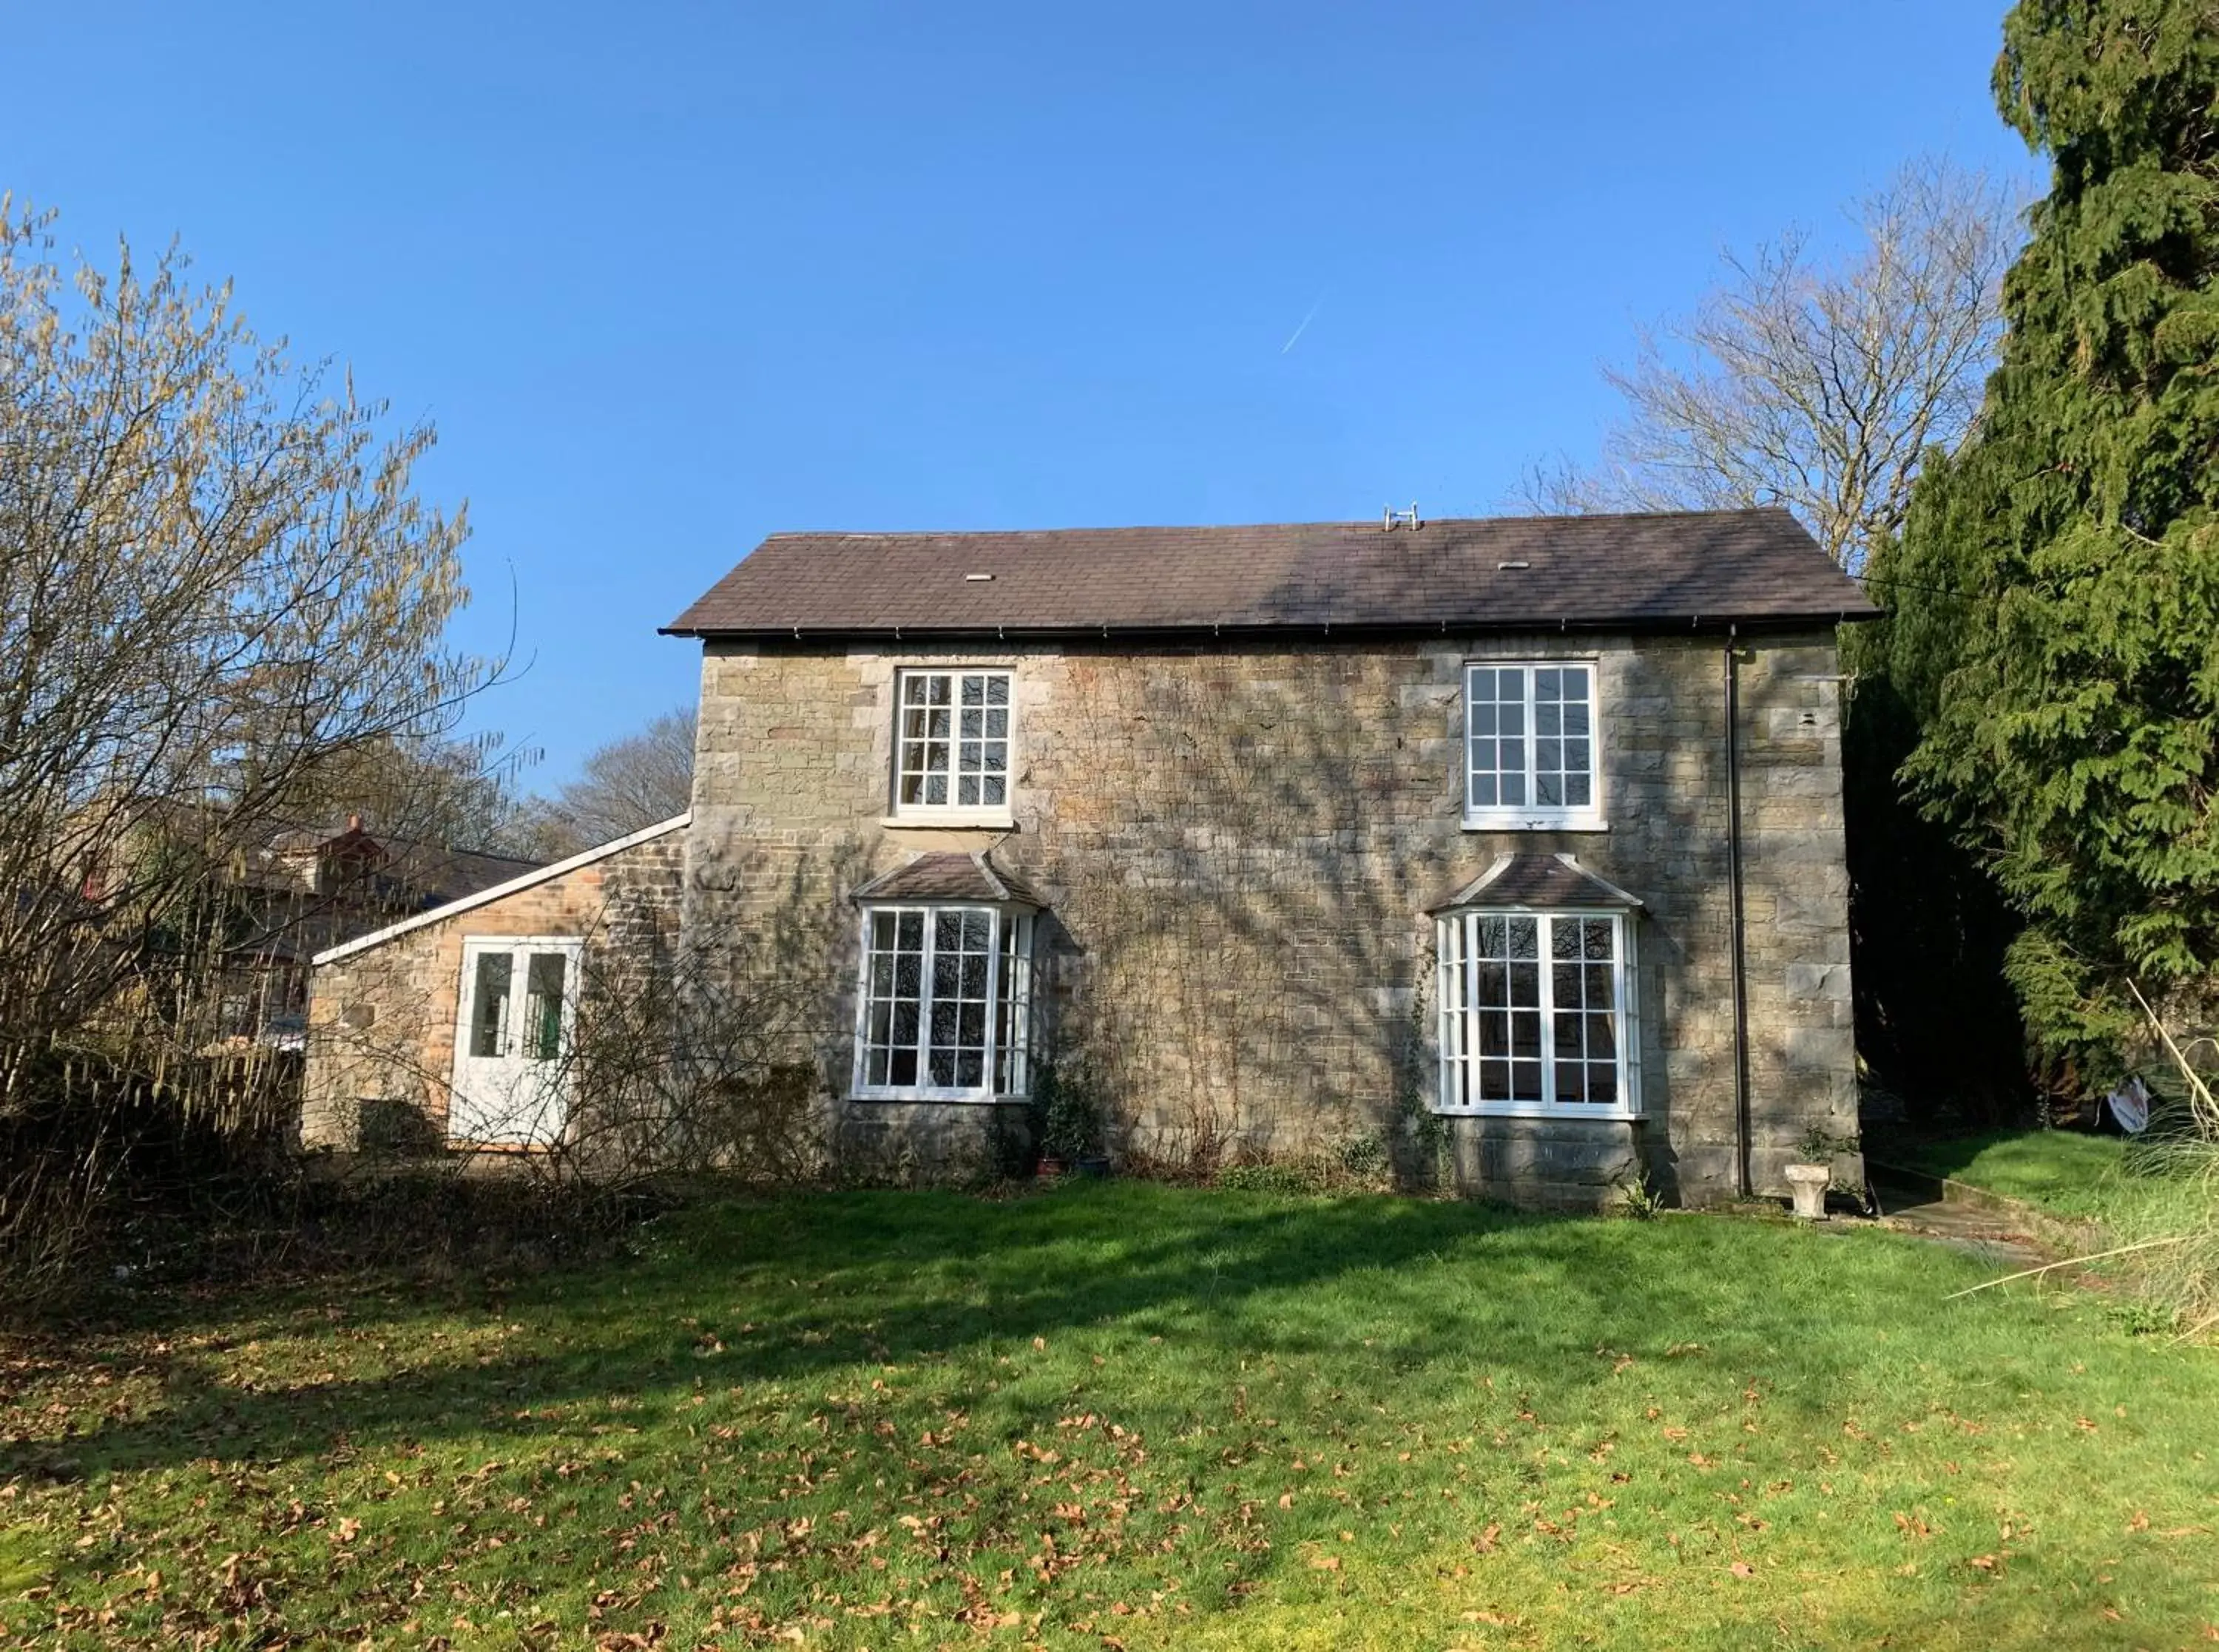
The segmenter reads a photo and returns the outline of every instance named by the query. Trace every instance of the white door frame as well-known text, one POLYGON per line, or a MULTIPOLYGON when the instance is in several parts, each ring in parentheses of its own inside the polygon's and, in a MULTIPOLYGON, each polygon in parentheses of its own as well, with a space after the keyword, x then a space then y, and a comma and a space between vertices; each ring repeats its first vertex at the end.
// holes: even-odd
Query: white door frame
POLYGON ((511 1146, 550 1146, 561 1140, 568 1127, 572 1078, 568 1062, 573 1049, 583 944, 578 936, 475 935, 463 936, 459 960, 447 1134, 450 1141, 511 1146), (553 953, 564 957, 564 988, 559 1015, 559 1046, 550 1073, 522 1054, 523 1018, 517 1009, 526 992, 530 956, 553 953), (508 1002, 512 1011, 496 1034, 500 1050, 490 1058, 470 1054, 476 991, 477 960, 489 952, 511 954, 508 1002))

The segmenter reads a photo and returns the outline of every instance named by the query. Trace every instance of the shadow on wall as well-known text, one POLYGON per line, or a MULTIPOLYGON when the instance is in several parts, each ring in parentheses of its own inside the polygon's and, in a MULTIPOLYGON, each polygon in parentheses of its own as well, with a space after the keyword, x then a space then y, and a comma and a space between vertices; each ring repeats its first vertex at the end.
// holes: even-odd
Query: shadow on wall
POLYGON ((1090 797, 1060 794, 1037 848, 1040 876, 1060 885, 1059 916, 1088 951, 1082 967, 1054 971, 1066 1060, 1079 1055, 1104 1079, 1127 1157, 1192 1173, 1325 1147, 1426 1118, 1420 984, 1432 927, 1420 914, 1442 876, 1435 856, 1412 857, 1395 809, 1415 767, 1408 747, 1420 736, 1382 659, 1362 653, 1203 652, 1143 657, 1107 651, 1072 655, 1072 751, 1088 761, 1090 797))

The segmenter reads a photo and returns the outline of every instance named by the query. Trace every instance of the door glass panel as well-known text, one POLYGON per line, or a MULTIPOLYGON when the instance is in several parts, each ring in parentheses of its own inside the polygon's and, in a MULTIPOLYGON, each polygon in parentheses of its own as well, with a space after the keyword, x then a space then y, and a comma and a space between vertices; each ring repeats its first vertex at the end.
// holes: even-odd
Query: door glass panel
POLYGON ((513 955, 506 952, 484 952, 478 954, 473 983, 473 1002, 469 1051, 474 1059, 498 1059, 506 1053, 513 955))
POLYGON ((552 1061, 561 1054, 563 1015, 568 958, 561 953, 539 953, 530 955, 527 965, 524 1053, 529 1060, 552 1061))

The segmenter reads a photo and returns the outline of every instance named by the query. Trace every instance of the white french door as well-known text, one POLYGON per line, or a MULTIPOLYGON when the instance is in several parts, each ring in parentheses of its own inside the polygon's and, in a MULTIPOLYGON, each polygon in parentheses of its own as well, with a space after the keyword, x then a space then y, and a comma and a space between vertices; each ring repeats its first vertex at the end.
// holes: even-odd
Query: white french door
POLYGON ((567 1123, 581 942, 575 938, 465 938, 463 949, 448 1135, 452 1140, 503 1146, 549 1145, 559 1140, 567 1123))

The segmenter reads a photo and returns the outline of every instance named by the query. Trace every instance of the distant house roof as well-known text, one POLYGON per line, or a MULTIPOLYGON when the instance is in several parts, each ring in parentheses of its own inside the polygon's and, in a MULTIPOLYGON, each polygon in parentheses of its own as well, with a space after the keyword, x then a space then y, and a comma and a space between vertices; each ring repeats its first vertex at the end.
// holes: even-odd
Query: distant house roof
POLYGON ((426 906, 441 904, 514 878, 545 864, 541 859, 448 846, 430 842, 373 833, 364 829, 358 817, 351 817, 344 824, 326 828, 292 829, 275 835, 262 856, 269 870, 289 861, 321 861, 333 867, 339 878, 375 876, 382 888, 405 891, 414 901, 426 906))
POLYGON ((316 953, 311 961, 317 966, 327 965, 529 889, 690 825, 690 810, 550 864, 532 865, 503 882, 484 886, 448 902, 316 953))
POLYGON ((1569 854, 1522 853, 1501 855, 1489 868, 1431 910, 1437 913, 1481 904, 1494 907, 1598 907, 1632 910, 1644 905, 1639 898, 1585 868, 1569 854))
POLYGON ((665 630, 678 636, 749 637, 1078 635, 1128 632, 1656 629, 1824 623, 1874 618, 1880 612, 1784 509, 1725 512, 1441 520, 1389 531, 1377 522, 1250 526, 1125 528, 977 533, 792 533, 771 536, 665 630))
POLYGON ((934 901, 942 902, 1014 903, 1038 908, 1047 904, 1021 878, 993 865, 986 853, 933 852, 917 854, 905 864, 867 882, 854 892, 856 902, 934 901))

